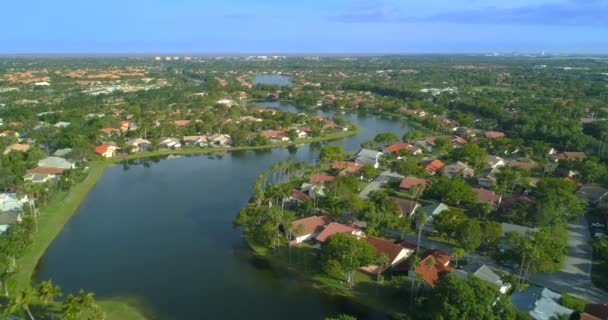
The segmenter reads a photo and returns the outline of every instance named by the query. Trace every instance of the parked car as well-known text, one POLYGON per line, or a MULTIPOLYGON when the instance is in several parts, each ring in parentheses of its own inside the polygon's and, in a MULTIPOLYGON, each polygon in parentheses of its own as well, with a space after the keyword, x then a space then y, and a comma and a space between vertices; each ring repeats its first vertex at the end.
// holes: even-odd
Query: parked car
POLYGON ((598 228, 605 228, 606 226, 607 225, 598 222, 594 222, 593 224, 592 222, 592 226, 598 228))
POLYGON ((608 238, 608 235, 604 234, 605 233, 596 232, 594 235, 595 238, 608 238))

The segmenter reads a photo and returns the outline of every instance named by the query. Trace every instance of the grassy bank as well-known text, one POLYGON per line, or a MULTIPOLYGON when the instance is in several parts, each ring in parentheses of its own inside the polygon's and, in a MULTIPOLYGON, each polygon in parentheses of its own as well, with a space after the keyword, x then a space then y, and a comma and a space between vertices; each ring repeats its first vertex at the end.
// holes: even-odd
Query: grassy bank
MULTIPOLYGON (((65 225, 77 210, 81 203, 102 176, 106 167, 119 163, 124 158, 113 158, 108 160, 90 162, 87 177, 81 182, 75 185, 68 191, 58 192, 50 203, 40 208, 40 214, 38 218, 38 231, 34 234, 32 243, 17 261, 18 268, 10 285, 17 291, 30 287, 32 283, 32 278, 39 260, 53 241, 59 234, 65 225)), ((292 145, 340 139, 358 134, 358 129, 334 133, 322 137, 298 140, 294 143, 277 143, 268 145, 251 147, 186 148, 179 150, 160 150, 129 155, 126 159, 132 160, 157 156, 213 153, 229 151, 280 148, 292 145)), ((107 319, 145 319, 138 309, 126 303, 114 299, 99 302, 108 315, 107 319)))

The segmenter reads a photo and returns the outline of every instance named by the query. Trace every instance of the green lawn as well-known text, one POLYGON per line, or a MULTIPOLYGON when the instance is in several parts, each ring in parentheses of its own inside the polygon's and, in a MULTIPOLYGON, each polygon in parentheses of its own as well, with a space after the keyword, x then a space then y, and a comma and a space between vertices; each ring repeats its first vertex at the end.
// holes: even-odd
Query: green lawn
POLYGON ((576 311, 583 312, 586 305, 591 303, 592 302, 567 294, 562 294, 560 303, 565 307, 576 311))
POLYGON ((104 310, 106 316, 105 319, 108 320, 143 320, 147 319, 138 311, 138 309, 122 301, 108 300, 103 300, 99 302, 100 307, 104 310))

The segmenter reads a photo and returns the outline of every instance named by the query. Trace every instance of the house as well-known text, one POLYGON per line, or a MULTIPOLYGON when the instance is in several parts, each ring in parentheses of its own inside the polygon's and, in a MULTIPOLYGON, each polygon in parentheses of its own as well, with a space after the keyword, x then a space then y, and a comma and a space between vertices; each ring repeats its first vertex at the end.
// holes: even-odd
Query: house
POLYGON ((397 204, 399 206, 400 212, 401 213, 399 217, 413 217, 415 212, 420 206, 420 204, 416 201, 397 198, 392 198, 397 204))
POLYGON ((446 165, 441 161, 436 159, 429 162, 424 163, 422 166, 422 168, 430 174, 433 175, 444 167, 446 165))
POLYGON ((178 138, 161 138, 159 142, 158 147, 161 149, 179 149, 181 148, 181 144, 178 138))
POLYGON ((493 210, 497 209, 502 199, 502 196, 496 194, 495 192, 488 189, 480 188, 473 188, 472 190, 477 196, 478 202, 482 203, 486 203, 492 206, 493 210))
POLYGON ((175 126, 180 127, 185 127, 191 122, 188 120, 175 120, 174 122, 175 126))
POLYGON ((505 294, 509 291, 511 287, 510 283, 503 282, 500 276, 495 273, 492 269, 484 264, 480 266, 476 264, 467 264, 462 269, 454 271, 455 275, 462 279, 466 279, 469 274, 489 283, 493 285, 500 293, 505 294))
POLYGON ((401 189, 410 191, 412 187, 420 185, 424 187, 425 189, 430 183, 431 182, 427 179, 411 177, 405 177, 401 182, 399 186, 400 188, 401 189))
POLYGON ((118 135, 121 131, 120 129, 114 128, 103 128, 98 131, 101 132, 109 136, 113 136, 118 135))
POLYGON ((370 165, 374 167, 374 168, 378 168, 379 166, 379 160, 382 154, 382 153, 377 151, 366 149, 361 149, 356 155, 355 162, 361 165, 370 165))
POLYGON ((340 175, 349 174, 355 174, 361 171, 361 170, 363 166, 359 164, 354 162, 344 161, 335 161, 332 165, 332 169, 338 171, 340 175))
POLYGON ((197 135, 195 136, 183 136, 182 141, 185 147, 203 147, 208 145, 208 141, 206 136, 202 135, 197 135))
POLYGON ((322 183, 332 181, 336 178, 333 176, 332 176, 321 174, 315 174, 311 176, 310 180, 310 184, 312 184, 314 185, 318 183, 322 183))
POLYGON ((16 193, 0 193, 0 212, 21 212, 23 205, 29 202, 29 200, 27 196, 18 197, 16 193))
POLYGON ((70 124, 70 122, 65 122, 62 121, 55 123, 53 126, 57 128, 65 128, 69 126, 70 124))
POLYGON ((451 141, 453 148, 458 148, 464 146, 468 142, 463 138, 459 136, 455 135, 454 134, 451 141))
POLYGON ((493 131, 488 131, 486 132, 485 133, 485 137, 488 139, 494 139, 505 138, 505 134, 503 132, 493 131))
POLYGON ((384 254, 388 259, 387 265, 381 266, 374 264, 360 268, 363 272, 374 275, 378 275, 386 270, 403 262, 413 254, 414 250, 386 240, 382 238, 371 236, 366 236, 364 239, 376 249, 376 256, 378 257, 384 254))
POLYGON ((506 164, 505 160, 500 157, 491 155, 487 155, 485 160, 486 164, 492 169, 505 166, 506 164))
POLYGON ((224 134, 214 134, 206 137, 209 145, 220 146, 229 146, 232 144, 232 140, 230 135, 224 134))
POLYGON ((462 177, 469 178, 473 177, 475 174, 475 170, 472 168, 467 164, 460 161, 456 162, 449 165, 448 165, 443 168, 442 174, 447 177, 452 178, 456 176, 461 175, 462 177))
POLYGON ((59 157, 63 157, 62 158, 66 156, 72 152, 72 149, 70 148, 64 148, 62 149, 57 149, 53 154, 53 156, 59 157))
POLYGON ((293 188, 290 192, 288 200, 288 202, 299 202, 310 201, 313 199, 305 193, 301 191, 294 189, 293 188))
POLYGON ((37 168, 30 169, 26 171, 28 174, 46 174, 55 175, 53 176, 61 175, 64 173, 65 169, 61 168, 53 167, 35 167, 37 168))
POLYGON ((126 146, 133 152, 141 152, 148 151, 152 146, 151 142, 145 139, 139 138, 135 138, 137 139, 131 139, 126 141, 126 146))
POLYGON ((262 122, 263 120, 264 119, 254 117, 252 116, 243 116, 239 118, 240 123, 241 122, 245 122, 249 121, 254 122, 262 122))
POLYGON ((580 315, 580 320, 608 320, 608 304, 587 304, 584 309, 584 312, 580 315))
POLYGON ((458 127, 455 131, 456 135, 462 138, 466 138, 469 137, 471 138, 476 136, 477 132, 476 130, 471 128, 465 127, 458 127))
POLYGON ((398 156, 400 156, 403 152, 407 152, 413 155, 417 155, 422 153, 422 150, 413 145, 410 144, 405 142, 398 142, 384 148, 383 151, 384 154, 394 154, 398 156))
POLYGON ((412 144, 417 147, 425 150, 428 152, 432 152, 436 146, 434 137, 427 137, 427 138, 414 141, 412 144))
POLYGON ((526 170, 531 170, 537 167, 539 165, 535 162, 530 160, 531 161, 509 161, 507 164, 508 167, 514 167, 526 170))
POLYGON ((285 142, 289 141, 290 140, 285 130, 267 130, 262 132, 262 136, 274 143, 285 142))
POLYGON ((6 155, 13 151, 18 152, 26 152, 30 149, 30 145, 28 144, 20 144, 16 143, 10 145, 3 151, 3 155, 6 155))
POLYGON ((61 168, 66 169, 71 169, 75 168, 75 164, 63 158, 57 157, 48 157, 39 161, 38 162, 38 166, 41 167, 61 168))
POLYGON ((439 250, 432 250, 424 254, 417 267, 412 271, 411 269, 409 272, 410 277, 416 277, 416 275, 421 276, 424 283, 434 289, 437 280, 443 275, 452 272, 453 268, 449 264, 451 260, 450 256, 439 250))
POLYGON ((291 226, 292 232, 300 228, 301 230, 297 234, 295 239, 291 241, 291 244, 297 244, 307 240, 315 238, 323 229, 327 225, 331 223, 331 219, 325 216, 311 216, 302 219, 296 220, 291 222, 291 226))
POLYGON ((493 174, 489 174, 485 177, 481 177, 477 179, 477 184, 483 188, 492 188, 492 187, 496 182, 496 178, 493 174))
POLYGON ((444 211, 449 210, 448 206, 442 203, 426 206, 421 209, 425 214, 427 216, 427 220, 423 226, 418 226, 418 228, 422 228, 422 230, 428 233, 432 233, 434 230, 433 217, 438 214, 444 211))
POLYGON ((108 143, 103 144, 95 147, 95 152, 100 155, 107 158, 110 158, 115 156, 118 149, 116 145, 108 143))
POLYGON ((349 234, 355 236, 360 237, 364 235, 362 231, 358 227, 354 226, 347 225, 335 222, 331 222, 326 225, 322 231, 316 236, 316 240, 321 243, 324 243, 331 236, 335 234, 340 233, 349 234))
POLYGON ((57 178, 57 175, 44 173, 26 173, 23 177, 24 182, 25 181, 29 181, 34 184, 38 184, 50 182, 57 178))
POLYGON ((129 130, 130 126, 130 122, 128 121, 120 121, 120 130, 123 132, 125 132, 129 130))
POLYGON ((573 311, 560 305, 559 302, 561 298, 561 295, 545 288, 539 287, 529 287, 525 292, 517 291, 512 294, 511 301, 515 308, 520 312, 528 313, 532 319, 539 320, 548 320, 560 315, 565 315, 570 316, 573 312, 573 311))
POLYGON ((512 207, 518 203, 527 203, 531 205, 535 204, 536 203, 536 199, 534 197, 522 194, 513 194, 509 197, 506 197, 502 199, 500 203, 499 208, 504 210, 512 208, 512 207))
POLYGON ((561 153, 557 153, 553 154, 553 159, 556 163, 560 160, 572 161, 575 160, 581 161, 587 159, 587 156, 585 152, 565 152, 561 153))

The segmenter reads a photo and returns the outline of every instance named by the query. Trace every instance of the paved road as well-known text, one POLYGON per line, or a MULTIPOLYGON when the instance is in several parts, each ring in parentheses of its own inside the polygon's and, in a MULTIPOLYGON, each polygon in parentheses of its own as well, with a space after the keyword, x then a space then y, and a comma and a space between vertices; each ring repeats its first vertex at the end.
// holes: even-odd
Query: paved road
POLYGON ((591 280, 592 252, 591 242, 587 220, 583 217, 576 223, 572 223, 568 225, 568 234, 569 236, 567 257, 561 270, 553 274, 537 273, 530 276, 530 282, 543 286, 558 292, 566 292, 593 302, 600 303, 608 303, 608 294, 600 289, 594 286, 591 280))
MULTIPOLYGON (((608 303, 608 294, 595 286, 593 284, 591 280, 592 250, 591 241, 587 221, 583 216, 580 221, 568 225, 568 232, 569 236, 568 247, 568 252, 562 269, 555 273, 550 274, 544 273, 538 273, 530 275, 529 280, 531 283, 539 285, 560 293, 568 293, 596 303, 608 303)), ((470 254, 465 257, 468 261, 487 265, 496 270, 500 270, 506 272, 512 272, 498 265, 491 259, 487 257, 474 254, 470 254)), ((430 249, 439 249, 449 254, 452 254, 451 247, 446 244, 437 242, 430 240, 423 235, 421 241, 421 246, 430 249)), ((417 235, 413 234, 406 234, 405 239, 415 244, 417 241, 417 235)))
POLYGON ((393 172, 388 171, 384 171, 374 180, 369 184, 360 192, 359 197, 362 199, 367 200, 370 193, 379 189, 383 187, 387 183, 392 180, 396 180, 404 178, 402 176, 393 172))

